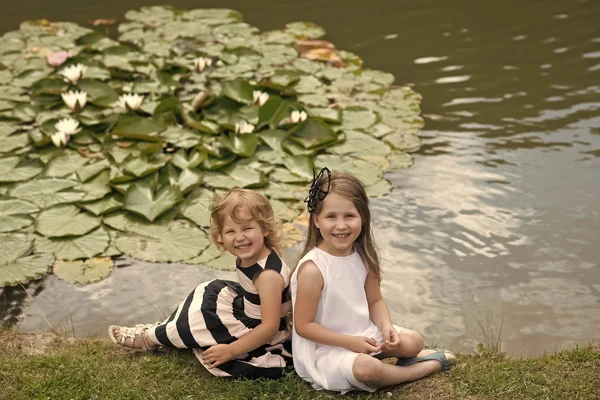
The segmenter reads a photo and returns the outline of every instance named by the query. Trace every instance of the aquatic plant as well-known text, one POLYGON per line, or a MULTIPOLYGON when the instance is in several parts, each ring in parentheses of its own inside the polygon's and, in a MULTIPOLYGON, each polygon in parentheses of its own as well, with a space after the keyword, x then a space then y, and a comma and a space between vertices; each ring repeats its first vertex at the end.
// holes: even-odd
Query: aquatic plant
POLYGON ((296 21, 279 30, 263 32, 243 21, 239 12, 223 9, 178 10, 167 7, 147 7, 127 12, 116 39, 70 22, 24 21, 19 30, 4 34, 0 43, 0 278, 0 285, 13 285, 44 276, 54 263, 62 269, 85 265, 89 270, 108 263, 71 261, 124 254, 147 261, 200 263, 217 268, 232 268, 207 239, 208 209, 214 195, 235 187, 255 188, 270 198, 290 240, 299 236, 291 224, 302 212, 306 186, 313 176, 313 169, 322 167, 353 172, 367 185, 370 196, 386 195, 392 187, 383 177, 384 171, 411 166, 410 152, 419 148, 418 129, 423 125, 419 113, 420 96, 408 87, 393 86, 393 74, 363 68, 359 56, 336 48, 330 41, 318 40, 325 32, 319 25, 296 21))

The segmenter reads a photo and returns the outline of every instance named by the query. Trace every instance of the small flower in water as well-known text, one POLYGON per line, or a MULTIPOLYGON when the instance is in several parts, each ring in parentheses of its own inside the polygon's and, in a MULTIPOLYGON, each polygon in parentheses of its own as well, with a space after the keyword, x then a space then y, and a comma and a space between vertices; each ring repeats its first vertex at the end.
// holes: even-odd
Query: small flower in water
POLYGON ((69 108, 74 111, 78 111, 82 109, 85 105, 87 101, 87 93, 83 91, 70 91, 61 94, 62 99, 69 108))
POLYGON ((213 62, 211 58, 201 57, 194 59, 194 67, 197 72, 201 72, 207 67, 211 66, 213 62))
POLYGON ((297 123, 306 120, 307 118, 308 117, 306 112, 304 111, 300 111, 294 110, 291 115, 291 119, 292 123, 297 123))
POLYGON ((66 80, 75 85, 82 77, 87 69, 87 66, 80 64, 75 64, 77 65, 72 65, 60 71, 60 74, 63 75, 66 80))
POLYGON ((245 121, 241 121, 240 123, 236 123, 235 126, 235 132, 241 134, 245 134, 252 133, 254 130, 255 126, 245 121))
POLYGON ((142 103, 144 99, 144 95, 134 94, 125 94, 121 95, 117 103, 117 105, 127 110, 136 110, 140 108, 142 103))
POLYGON ((268 93, 255 90, 254 92, 253 90, 253 103, 258 105, 261 106, 265 104, 269 98, 269 94, 268 93))
POLYGON ((47 56, 47 61, 49 65, 53 67, 57 67, 63 64, 71 55, 71 53, 66 51, 60 51, 51 54, 47 56))

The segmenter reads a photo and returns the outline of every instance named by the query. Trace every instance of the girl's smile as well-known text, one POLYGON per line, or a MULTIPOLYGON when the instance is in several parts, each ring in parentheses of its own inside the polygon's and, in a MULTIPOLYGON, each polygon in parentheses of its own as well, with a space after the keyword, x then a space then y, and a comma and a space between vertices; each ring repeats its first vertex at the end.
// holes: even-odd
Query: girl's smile
POLYGON ((321 212, 313 217, 315 225, 320 231, 323 241, 317 246, 321 249, 335 256, 346 256, 352 253, 354 241, 358 238, 362 230, 362 219, 353 202, 349 199, 334 192, 327 194, 322 203, 321 212))

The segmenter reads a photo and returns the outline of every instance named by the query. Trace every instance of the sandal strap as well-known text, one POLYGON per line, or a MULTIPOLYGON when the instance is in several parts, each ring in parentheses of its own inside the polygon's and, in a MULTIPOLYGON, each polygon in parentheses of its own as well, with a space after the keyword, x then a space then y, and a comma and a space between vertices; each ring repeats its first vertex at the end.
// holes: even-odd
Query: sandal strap
POLYGON ((138 324, 133 327, 118 326, 119 332, 117 340, 119 345, 123 347, 130 348, 135 348, 133 344, 138 337, 142 338, 141 339, 141 345, 143 350, 153 350, 157 347, 149 343, 148 343, 146 338, 144 334, 149 328, 153 328, 158 324, 138 324), (130 345, 126 344, 127 339, 131 339, 130 345))

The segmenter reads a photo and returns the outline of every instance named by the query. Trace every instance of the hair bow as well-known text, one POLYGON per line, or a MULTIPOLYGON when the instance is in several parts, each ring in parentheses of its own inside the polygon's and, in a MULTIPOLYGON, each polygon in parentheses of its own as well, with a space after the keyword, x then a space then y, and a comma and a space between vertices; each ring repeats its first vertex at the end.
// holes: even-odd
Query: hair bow
POLYGON ((330 171, 327 167, 323 167, 316 177, 313 169, 313 181, 312 181, 308 196, 304 200, 307 204, 307 208, 309 212, 313 212, 317 207, 318 202, 323 200, 329 192, 330 187, 331 175, 330 171), (324 177, 325 172, 327 175, 327 183, 327 189, 323 190, 322 185, 323 187, 325 176, 324 177))

